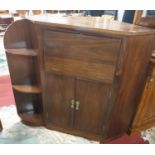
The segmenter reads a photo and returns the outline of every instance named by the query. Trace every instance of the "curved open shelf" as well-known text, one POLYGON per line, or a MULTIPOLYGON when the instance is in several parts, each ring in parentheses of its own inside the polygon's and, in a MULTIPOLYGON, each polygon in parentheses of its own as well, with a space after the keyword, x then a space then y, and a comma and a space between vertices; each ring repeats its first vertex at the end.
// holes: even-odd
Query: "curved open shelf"
POLYGON ((6 53, 17 55, 26 56, 37 56, 37 53, 32 49, 21 48, 17 49, 6 49, 6 53))
POLYGON ((37 114, 32 111, 30 111, 28 112, 20 113, 19 115, 23 123, 27 124, 28 125, 35 126, 39 126, 43 125, 43 119, 41 114, 37 114))
POLYGON ((36 86, 28 85, 13 85, 13 89, 19 92, 24 93, 32 93, 36 94, 41 92, 40 88, 36 86))
POLYGON ((7 29, 4 36, 4 45, 7 58, 8 62, 8 65, 13 86, 12 86, 15 99, 16 103, 17 111, 23 123, 28 124, 26 125, 38 126, 43 125, 43 121, 42 117, 43 111, 42 99, 41 90, 38 85, 40 85, 40 77, 38 53, 35 49, 38 49, 38 38, 34 24, 34 23, 26 19, 21 19, 23 20, 18 20, 11 24, 10 25, 7 29))

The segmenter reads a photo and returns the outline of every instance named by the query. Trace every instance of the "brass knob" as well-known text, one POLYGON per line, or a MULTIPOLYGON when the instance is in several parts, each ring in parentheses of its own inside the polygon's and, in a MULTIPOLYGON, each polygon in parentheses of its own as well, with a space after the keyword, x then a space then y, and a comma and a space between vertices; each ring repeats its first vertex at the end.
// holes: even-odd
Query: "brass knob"
POLYGON ((71 102, 71 106, 69 106, 73 109, 74 109, 75 103, 74 99, 72 99, 71 102))
POLYGON ((76 105, 75 109, 78 110, 79 110, 80 102, 78 101, 76 101, 76 105))

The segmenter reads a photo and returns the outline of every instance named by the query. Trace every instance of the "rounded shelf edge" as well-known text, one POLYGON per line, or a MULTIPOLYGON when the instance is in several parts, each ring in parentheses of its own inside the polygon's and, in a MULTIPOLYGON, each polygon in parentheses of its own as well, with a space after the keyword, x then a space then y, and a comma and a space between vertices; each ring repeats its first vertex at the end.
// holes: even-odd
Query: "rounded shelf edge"
POLYGON ((6 53, 9 54, 23 56, 29 56, 33 57, 37 56, 37 53, 32 49, 18 48, 20 49, 5 49, 6 53))
POLYGON ((27 112, 27 114, 25 111, 24 113, 20 113, 19 116, 20 117, 22 122, 27 125, 32 126, 43 126, 44 124, 43 118, 41 114, 37 114, 33 113, 29 112, 31 113, 27 112))
POLYGON ((29 93, 36 94, 41 93, 41 91, 39 87, 38 86, 26 85, 13 85, 13 89, 19 92, 24 93, 29 93))

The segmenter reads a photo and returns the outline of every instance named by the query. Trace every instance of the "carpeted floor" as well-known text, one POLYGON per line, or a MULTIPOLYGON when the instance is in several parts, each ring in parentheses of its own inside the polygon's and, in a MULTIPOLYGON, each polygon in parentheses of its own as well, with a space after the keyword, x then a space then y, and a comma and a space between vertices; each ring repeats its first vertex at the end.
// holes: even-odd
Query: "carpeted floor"
POLYGON ((4 37, 0 36, 0 75, 5 75, 9 74, 8 68, 7 64, 6 57, 3 44, 3 38, 4 37))
POLYGON ((6 76, 0 76, 0 106, 6 106, 10 105, 15 104, 14 98, 11 86, 11 82, 10 77, 9 75, 4 75, 6 76))

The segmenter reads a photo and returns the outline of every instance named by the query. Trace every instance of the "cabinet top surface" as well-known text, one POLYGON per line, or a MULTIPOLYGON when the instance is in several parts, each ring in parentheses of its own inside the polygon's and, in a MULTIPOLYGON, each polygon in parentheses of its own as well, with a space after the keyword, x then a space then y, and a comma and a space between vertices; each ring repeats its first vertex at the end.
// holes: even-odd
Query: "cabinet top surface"
POLYGON ((27 18, 35 23, 43 25, 47 25, 60 28, 67 28, 77 30, 92 31, 97 32, 114 34, 121 35, 139 35, 150 34, 154 34, 155 32, 155 30, 149 28, 145 28, 140 26, 137 26, 132 24, 124 23, 116 21, 110 21, 106 20, 102 17, 62 17, 54 16, 56 17, 44 16, 35 16, 27 18))

